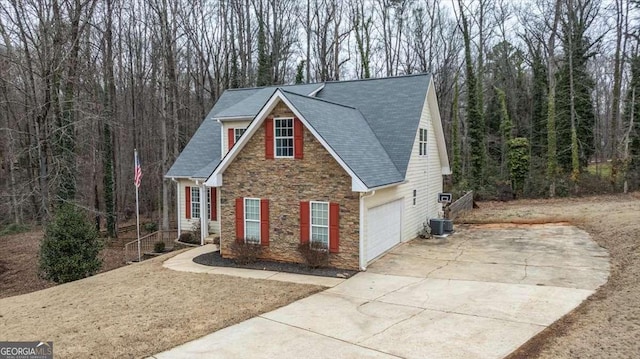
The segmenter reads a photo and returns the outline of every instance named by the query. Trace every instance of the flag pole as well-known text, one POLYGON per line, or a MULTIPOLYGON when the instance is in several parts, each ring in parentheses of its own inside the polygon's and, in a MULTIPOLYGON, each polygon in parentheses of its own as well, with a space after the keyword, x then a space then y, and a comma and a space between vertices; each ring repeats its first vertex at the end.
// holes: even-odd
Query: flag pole
MULTIPOLYGON (((139 215, 139 187, 136 182, 136 219, 137 239, 138 261, 139 262, 141 262, 141 253, 140 236, 139 215)), ((134 166, 138 167, 138 156, 137 149, 134 149, 134 166)))

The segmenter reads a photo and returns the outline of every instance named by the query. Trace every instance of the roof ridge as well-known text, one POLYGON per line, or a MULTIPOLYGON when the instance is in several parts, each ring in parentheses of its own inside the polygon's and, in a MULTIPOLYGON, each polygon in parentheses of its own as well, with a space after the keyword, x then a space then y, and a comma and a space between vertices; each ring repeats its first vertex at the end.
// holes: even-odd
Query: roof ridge
POLYGON ((358 79, 340 80, 333 80, 321 81, 299 84, 285 84, 262 86, 245 87, 237 88, 228 88, 223 91, 236 91, 253 90, 257 90, 269 88, 280 88, 284 86, 288 87, 299 86, 312 85, 316 85, 330 83, 362 82, 367 81, 385 80, 405 78, 409 77, 428 76, 433 75, 428 72, 424 72, 420 73, 408 74, 393 76, 379 77, 358 79))
POLYGON ((325 81, 325 83, 336 83, 357 82, 373 81, 380 80, 385 80, 398 79, 410 77, 429 76, 431 76, 431 73, 427 72, 422 72, 424 73, 407 74, 394 76, 381 77, 369 78, 359 79, 341 80, 337 80, 325 81))
POLYGON ((296 84, 280 84, 276 85, 260 86, 247 87, 235 88, 230 88, 223 90, 226 91, 233 91, 254 90, 258 90, 272 88, 277 89, 275 88, 288 87, 301 86, 318 85, 326 83, 328 81, 321 81, 317 82, 308 83, 296 84))
POLYGON ((303 97, 307 99, 315 100, 327 103, 344 107, 351 109, 356 110, 362 114, 356 107, 351 106, 335 102, 320 98, 297 94, 293 92, 285 90, 286 89, 279 88, 280 91, 293 95, 303 97))

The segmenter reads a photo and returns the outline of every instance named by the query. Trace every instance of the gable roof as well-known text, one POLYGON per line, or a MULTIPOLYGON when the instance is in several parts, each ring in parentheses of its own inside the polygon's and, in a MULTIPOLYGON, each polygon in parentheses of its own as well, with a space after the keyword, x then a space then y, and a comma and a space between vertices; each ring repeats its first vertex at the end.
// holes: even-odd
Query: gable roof
POLYGON ((349 105, 359 109, 400 173, 405 176, 426 97, 431 81, 431 76, 426 74, 396 77, 336 82, 327 82, 322 90, 317 94, 318 98, 349 105))
POLYGON ((303 96, 286 91, 282 91, 283 97, 290 102, 294 111, 298 111, 300 117, 304 119, 335 152, 363 183, 369 188, 379 187, 389 184, 404 181, 404 176, 398 171, 360 111, 355 108, 307 96, 303 96))
MULTIPOLYGON (((224 92, 166 175, 165 177, 206 179, 221 165, 221 126, 219 121, 245 120, 254 119, 250 127, 276 96, 287 103, 298 116, 305 119, 305 124, 354 179, 354 188, 369 189, 402 182, 405 178, 422 112, 426 105, 431 113, 443 174, 450 174, 446 148, 431 76, 426 74, 397 77, 272 87, 228 90, 224 92)), ((234 151, 240 151, 240 146, 235 146, 226 157, 234 151)), ((208 178, 207 184, 216 183, 215 179, 208 178)))
MULTIPOLYGON (((254 93, 243 100, 221 111, 215 115, 215 119, 220 119, 253 118, 260 110, 277 89, 277 87, 266 87, 259 89, 254 93)), ((320 89, 324 84, 301 84, 303 85, 284 86, 280 87, 292 93, 303 95, 308 95, 320 89)))
MULTIPOLYGON (((232 118, 253 118, 278 87, 266 87, 264 88, 230 89, 225 91, 220 97, 166 174, 166 178, 193 178, 206 179, 213 171, 220 162, 222 158, 220 142, 222 141, 221 134, 221 125, 217 120, 227 117, 232 118)), ((304 84, 298 85, 283 86, 289 91, 307 95, 319 90, 324 84, 304 84)))

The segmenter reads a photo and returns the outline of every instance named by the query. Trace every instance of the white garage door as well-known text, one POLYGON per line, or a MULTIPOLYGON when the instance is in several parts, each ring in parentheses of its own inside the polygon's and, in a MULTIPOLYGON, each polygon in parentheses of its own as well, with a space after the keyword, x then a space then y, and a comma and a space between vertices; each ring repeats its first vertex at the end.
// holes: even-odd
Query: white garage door
POLYGON ((367 262, 371 261, 388 250, 400 242, 401 238, 401 220, 403 205, 403 200, 399 200, 372 208, 368 210, 367 229, 367 262))

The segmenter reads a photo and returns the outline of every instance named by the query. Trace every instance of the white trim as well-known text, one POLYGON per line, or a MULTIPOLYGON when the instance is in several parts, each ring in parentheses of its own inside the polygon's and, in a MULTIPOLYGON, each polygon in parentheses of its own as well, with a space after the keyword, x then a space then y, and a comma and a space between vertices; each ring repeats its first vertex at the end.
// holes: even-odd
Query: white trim
MULTIPOLYGON (((258 218, 257 222, 259 228, 257 240, 259 245, 261 242, 261 199, 259 198, 243 197, 243 215, 244 237, 246 237, 242 239, 246 242, 247 236, 247 229, 246 225, 247 221, 247 206, 246 201, 249 200, 253 200, 258 201, 258 218)), ((252 219, 248 221, 255 222, 256 222, 256 220, 252 219)))
POLYGON ((201 209, 202 197, 201 192, 201 188, 197 182, 195 186, 190 186, 190 201, 189 206, 190 204, 191 219, 200 219, 202 216, 201 209), (198 200, 196 203, 194 200, 194 189, 198 189, 198 200), (196 205, 201 208, 198 209, 198 214, 197 218, 194 214, 195 214, 194 208, 194 204, 198 204, 196 205))
POLYGON ((319 91, 320 92, 325 86, 325 83, 323 82, 320 87, 319 87, 307 95, 309 97, 315 97, 319 91))
POLYGON ((408 180, 404 180, 404 181, 393 183, 388 184, 376 187, 370 188, 369 191, 372 191, 385 189, 391 187, 397 186, 408 183, 409 182, 408 180))
POLYGON ((222 121, 218 120, 217 121, 220 126, 220 152, 222 156, 223 158, 225 153, 224 150, 224 127, 222 121))
POLYGON ((306 120, 299 112, 286 98, 282 93, 280 89, 277 89, 245 131, 248 135, 241 138, 225 156, 213 172, 206 181, 206 186, 220 187, 223 183, 222 174, 250 139, 260 127, 269 113, 274 109, 279 99, 284 102, 294 114, 332 156, 338 163, 352 178, 352 191, 357 192, 366 192, 370 190, 362 181, 346 164, 310 124, 306 120))
MULTIPOLYGON (((295 158, 295 117, 273 117, 273 144, 274 158, 278 158, 291 159, 295 158), (291 124, 292 136, 290 137, 292 142, 292 156, 277 156, 277 149, 276 142, 277 144, 276 127, 276 120, 291 120, 291 124)), ((281 136, 278 138, 285 139, 289 139, 289 136, 281 136)))
POLYGON ((437 99, 433 77, 434 76, 430 76, 430 81, 426 101, 431 114, 431 122, 435 132, 436 141, 440 160, 442 175, 450 175, 451 173, 444 135, 437 99))
POLYGON ((326 205, 327 211, 327 225, 325 226, 319 225, 315 225, 315 227, 323 228, 326 227, 327 231, 327 246, 326 250, 330 248, 330 229, 331 219, 330 206, 330 202, 318 201, 309 201, 309 240, 310 246, 313 242, 313 232, 312 230, 314 226, 313 221, 313 204, 322 204, 326 205))

